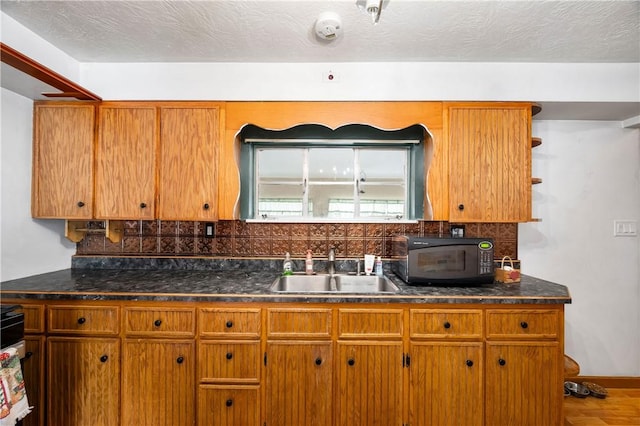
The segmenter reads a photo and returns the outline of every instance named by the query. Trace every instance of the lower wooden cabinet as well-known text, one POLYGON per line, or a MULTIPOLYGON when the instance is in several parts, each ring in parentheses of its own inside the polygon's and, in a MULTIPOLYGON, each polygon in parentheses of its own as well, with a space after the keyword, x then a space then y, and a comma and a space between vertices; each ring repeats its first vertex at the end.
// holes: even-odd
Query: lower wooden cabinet
POLYGON ((346 426, 360 425, 364 426, 375 425, 401 425, 403 412, 403 345, 401 341, 386 342, 370 341, 358 341, 354 342, 338 342, 337 370, 338 376, 338 393, 336 399, 337 417, 336 424, 346 426))
POLYGON ((27 418, 26 425, 214 426, 346 425, 477 426, 516 425, 546 426, 562 424, 563 305, 505 307, 498 305, 446 306, 358 304, 246 303, 166 303, 65 301, 35 303, 26 310, 25 324, 29 324, 24 372, 29 400, 37 408, 27 418))
POLYGON ((292 425, 327 426, 332 425, 333 403, 335 399, 332 390, 333 361, 332 350, 333 346, 330 341, 313 342, 297 341, 275 341, 267 343, 266 362, 265 398, 266 402, 265 411, 267 425, 292 425))
POLYGON ((122 391, 122 424, 141 426, 185 426, 195 424, 195 342, 191 340, 180 341, 153 339, 125 339, 123 352, 122 391))
POLYGON ((516 424, 524 426, 551 426, 560 424, 562 417, 563 374, 560 362, 558 342, 490 342, 486 348, 486 392, 485 425, 505 425, 516 424))
MULTIPOLYGON (((198 387, 198 425, 203 426, 221 426, 260 425, 260 390, 259 386, 202 385, 198 387)), ((282 423, 272 423, 275 424, 284 424, 282 423)))
POLYGON ((31 413, 23 420, 23 426, 38 426, 44 424, 45 403, 44 400, 45 391, 44 386, 45 381, 44 379, 45 369, 44 365, 45 355, 45 338, 41 335, 27 335, 25 338, 25 357, 22 364, 25 386, 29 403, 33 407, 31 413))
POLYGON ((484 408, 483 356, 484 346, 482 342, 412 342, 410 348, 410 394, 409 421, 411 425, 456 426, 480 426, 484 424, 483 412, 484 408))
POLYGON ((120 363, 120 340, 115 338, 73 337, 48 337, 47 342, 47 425, 89 425, 93 426, 120 425, 120 363))

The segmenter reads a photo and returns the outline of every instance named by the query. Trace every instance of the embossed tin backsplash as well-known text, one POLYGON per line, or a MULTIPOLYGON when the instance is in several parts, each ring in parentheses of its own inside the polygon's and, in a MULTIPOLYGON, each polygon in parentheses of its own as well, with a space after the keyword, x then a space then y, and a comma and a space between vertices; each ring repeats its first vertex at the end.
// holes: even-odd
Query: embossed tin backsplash
MULTIPOLYGON (((324 257, 330 247, 334 247, 339 258, 360 258, 366 253, 388 257, 391 253, 391 240, 394 235, 406 234, 435 237, 450 236, 450 223, 442 221, 420 221, 414 224, 384 223, 249 223, 242 221, 220 221, 215 224, 215 234, 213 238, 205 236, 205 223, 189 221, 125 221, 124 238, 118 243, 113 243, 98 233, 89 233, 77 246, 77 255, 150 256, 236 257, 281 258, 289 251, 293 257, 303 257, 309 248, 317 257, 324 257)), ((517 223, 465 223, 465 237, 492 237, 495 243, 495 258, 501 258, 506 255, 517 260, 517 223)), ((99 228, 103 226, 102 222, 89 222, 88 227, 99 228)))

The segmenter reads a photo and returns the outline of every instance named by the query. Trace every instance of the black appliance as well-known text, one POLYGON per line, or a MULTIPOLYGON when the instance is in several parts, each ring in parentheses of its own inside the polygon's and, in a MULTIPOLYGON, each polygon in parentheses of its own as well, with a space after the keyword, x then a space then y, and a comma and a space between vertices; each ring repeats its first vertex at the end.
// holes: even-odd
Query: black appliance
POLYGON ((0 307, 0 333, 1 349, 22 344, 21 346, 24 348, 24 314, 23 314, 21 305, 10 305, 2 304, 0 307))
POLYGON ((495 278, 494 263, 494 244, 491 238, 436 238, 409 236, 398 236, 393 238, 393 259, 392 268, 397 275, 409 284, 420 285, 475 285, 493 283, 495 278))

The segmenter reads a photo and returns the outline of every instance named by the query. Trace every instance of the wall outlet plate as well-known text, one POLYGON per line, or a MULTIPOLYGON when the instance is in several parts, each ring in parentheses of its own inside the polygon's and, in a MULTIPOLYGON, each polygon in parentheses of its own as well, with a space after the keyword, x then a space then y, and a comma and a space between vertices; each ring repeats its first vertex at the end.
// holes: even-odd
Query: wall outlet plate
POLYGON ((450 228, 450 234, 452 238, 463 238, 465 233, 465 225, 451 225, 450 228))

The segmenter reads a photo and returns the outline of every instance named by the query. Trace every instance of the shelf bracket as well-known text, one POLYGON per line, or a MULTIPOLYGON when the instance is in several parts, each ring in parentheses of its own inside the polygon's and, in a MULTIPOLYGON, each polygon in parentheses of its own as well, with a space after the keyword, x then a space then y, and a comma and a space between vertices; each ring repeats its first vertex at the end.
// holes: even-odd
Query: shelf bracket
POLYGON ((91 229, 87 227, 87 221, 65 220, 65 237, 71 241, 77 243, 83 240, 87 233, 104 233, 107 239, 114 243, 119 243, 122 239, 124 232, 124 222, 122 221, 104 220, 104 228, 91 229))

